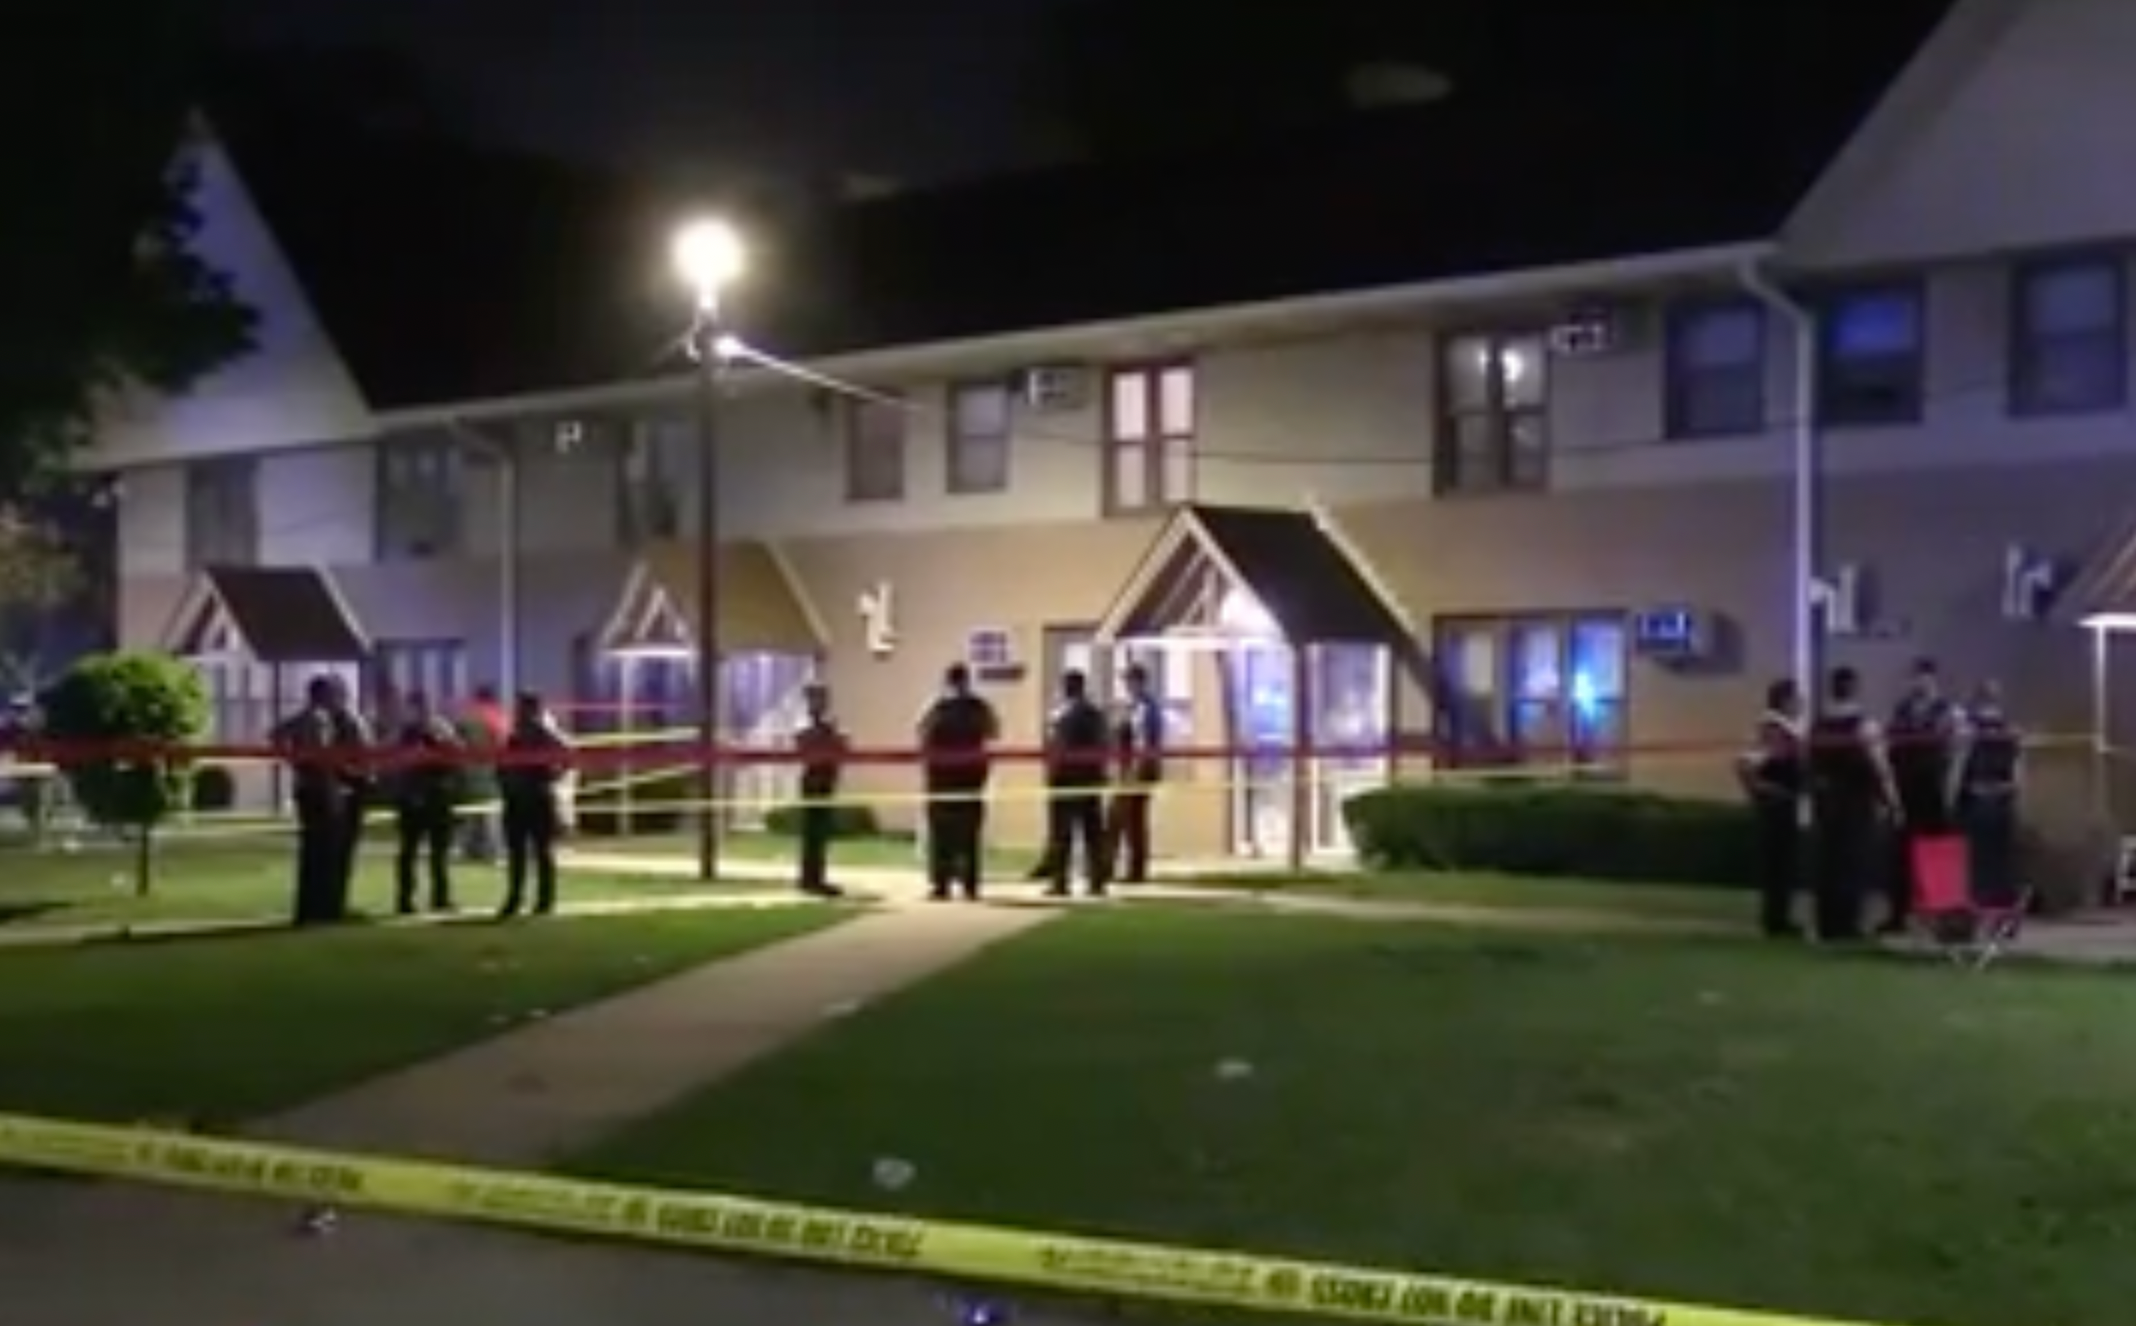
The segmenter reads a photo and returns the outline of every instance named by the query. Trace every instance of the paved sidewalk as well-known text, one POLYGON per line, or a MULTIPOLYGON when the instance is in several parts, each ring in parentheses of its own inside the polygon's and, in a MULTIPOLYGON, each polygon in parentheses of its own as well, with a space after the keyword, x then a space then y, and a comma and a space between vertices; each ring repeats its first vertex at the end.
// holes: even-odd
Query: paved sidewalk
POLYGON ((508 1166, 532 1166, 588 1145, 616 1127, 647 1115, 816 1029, 823 1021, 957 964, 983 948, 1040 925, 1050 914, 1034 910, 900 906, 867 913, 825 930, 741 954, 407 1069, 248 1130, 256 1135, 335 1148, 508 1166))
MULTIPOLYGON (((8 1326, 226 1326, 253 1321, 283 1326, 685 1326, 711 1321, 871 1322, 899 1326, 949 1321, 938 1287, 873 1277, 843 1276, 350 1212, 339 1233, 311 1239, 293 1230, 299 1213, 288 1206, 131 1185, 0 1179, 0 1285, 6 1285, 8 1326)), ((890 905, 831 929, 730 959, 416 1067, 247 1130, 252 1134, 325 1146, 525 1167, 671 1102, 849 1010, 1051 919, 1049 909, 890 905)), ((1034 1326, 1073 1319, 1022 1314, 1034 1326)))

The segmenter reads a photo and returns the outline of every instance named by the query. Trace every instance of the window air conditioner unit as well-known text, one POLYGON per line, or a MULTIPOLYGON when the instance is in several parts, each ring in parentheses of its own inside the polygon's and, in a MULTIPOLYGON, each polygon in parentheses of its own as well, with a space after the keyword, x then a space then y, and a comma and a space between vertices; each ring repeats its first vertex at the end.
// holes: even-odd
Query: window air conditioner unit
POLYGON ((1021 374, 1021 394, 1026 405, 1036 412, 1051 413, 1077 410, 1083 407, 1088 397, 1088 371, 1080 366, 1068 365, 1030 367, 1021 374))
POLYGON ((1611 354, 1623 348, 1631 330, 1630 321, 1623 307, 1603 305, 1585 305, 1573 309, 1548 329, 1547 340, 1552 355, 1564 358, 1585 358, 1611 354))

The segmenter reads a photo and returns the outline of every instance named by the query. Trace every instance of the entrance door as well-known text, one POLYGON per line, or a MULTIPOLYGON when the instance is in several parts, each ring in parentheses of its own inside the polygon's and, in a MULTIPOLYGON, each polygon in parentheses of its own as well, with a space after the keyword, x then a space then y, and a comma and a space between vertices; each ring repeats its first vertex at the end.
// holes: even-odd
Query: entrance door
POLYGON ((1313 742, 1315 750, 1329 753, 1316 756, 1311 847, 1313 851, 1347 853, 1352 847, 1341 806, 1353 795, 1385 784, 1389 766, 1386 751, 1392 707, 1391 659, 1385 646, 1359 644, 1329 644, 1312 649, 1313 742))
POLYGON ((1289 649, 1281 644, 1239 643, 1225 652, 1228 736, 1234 752, 1229 762, 1234 850, 1248 856, 1282 856, 1289 851, 1294 826, 1292 789, 1293 681, 1289 649))

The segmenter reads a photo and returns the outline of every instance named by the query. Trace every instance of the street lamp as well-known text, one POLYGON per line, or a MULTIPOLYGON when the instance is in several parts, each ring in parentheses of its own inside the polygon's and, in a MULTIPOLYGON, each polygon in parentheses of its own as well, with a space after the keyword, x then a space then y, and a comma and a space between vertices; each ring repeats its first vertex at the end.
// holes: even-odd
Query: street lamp
POLYGON ((719 623, 719 403, 727 340, 722 327, 722 295, 743 271, 747 260, 739 234, 720 219, 701 219, 681 227, 672 240, 671 254, 677 273, 694 297, 693 313, 685 344, 697 370, 697 412, 700 450, 699 477, 699 536, 697 590, 697 676, 700 746, 699 879, 708 882, 718 878, 724 804, 722 771, 716 755, 722 724, 723 695, 719 623))

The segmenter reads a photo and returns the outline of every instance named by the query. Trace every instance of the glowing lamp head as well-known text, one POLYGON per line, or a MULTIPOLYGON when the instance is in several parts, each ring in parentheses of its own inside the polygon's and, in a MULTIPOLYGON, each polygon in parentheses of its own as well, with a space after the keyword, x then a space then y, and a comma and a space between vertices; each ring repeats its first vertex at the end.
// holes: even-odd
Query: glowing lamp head
POLYGON ((719 294, 742 274, 746 264, 746 257, 739 235, 729 224, 719 220, 702 220, 687 225, 677 232, 672 245, 672 258, 678 275, 704 301, 716 300, 719 294))

